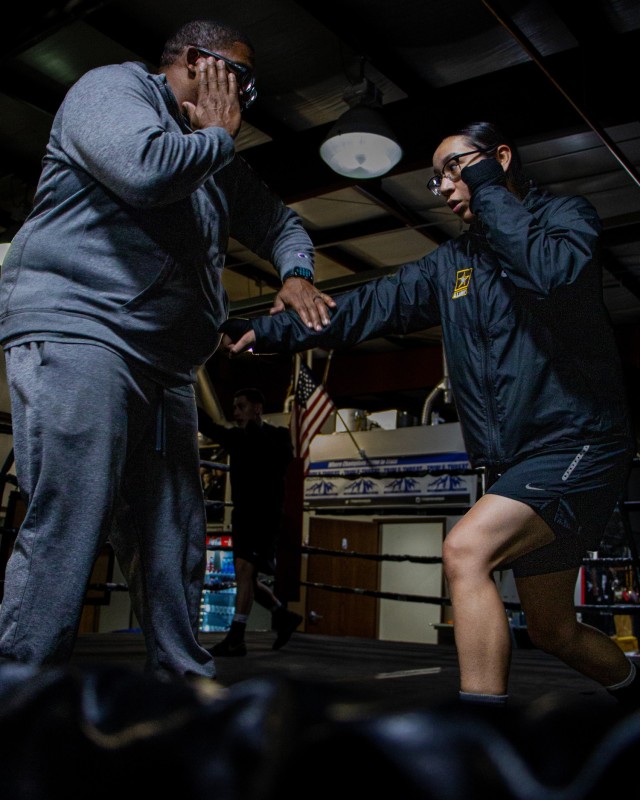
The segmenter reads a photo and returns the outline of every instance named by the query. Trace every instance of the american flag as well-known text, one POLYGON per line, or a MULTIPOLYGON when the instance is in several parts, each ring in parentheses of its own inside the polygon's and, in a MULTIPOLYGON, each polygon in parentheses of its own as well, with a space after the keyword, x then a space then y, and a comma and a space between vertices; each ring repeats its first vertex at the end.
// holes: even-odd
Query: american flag
POLYGON ((311 442, 314 437, 321 429, 335 408, 334 404, 323 385, 318 383, 307 366, 301 361, 296 388, 290 426, 295 456, 304 461, 304 474, 307 474, 309 467, 309 454, 311 442))

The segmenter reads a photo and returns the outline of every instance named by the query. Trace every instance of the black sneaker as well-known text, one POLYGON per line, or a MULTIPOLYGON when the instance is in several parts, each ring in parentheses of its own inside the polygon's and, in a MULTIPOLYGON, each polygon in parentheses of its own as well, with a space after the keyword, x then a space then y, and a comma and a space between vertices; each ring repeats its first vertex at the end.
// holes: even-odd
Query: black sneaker
POLYGON ((294 612, 283 610, 274 612, 273 619, 273 626, 276 632, 276 638, 272 646, 272 650, 277 650, 283 647, 289 640, 293 632, 296 630, 303 620, 302 616, 294 612))
POLYGON ((214 656, 235 657, 242 656, 246 656, 247 650, 245 642, 241 641, 235 643, 230 641, 227 639, 223 639, 207 651, 214 656))

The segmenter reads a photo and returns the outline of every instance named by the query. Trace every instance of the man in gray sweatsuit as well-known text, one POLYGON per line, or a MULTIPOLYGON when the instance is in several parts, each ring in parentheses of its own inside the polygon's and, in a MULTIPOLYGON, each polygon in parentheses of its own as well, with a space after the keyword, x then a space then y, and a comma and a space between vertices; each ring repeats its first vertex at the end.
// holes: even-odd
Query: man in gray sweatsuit
POLYGON ((150 671, 214 677, 214 659, 197 641, 197 616, 204 572, 206 522, 200 481, 194 375, 218 345, 216 330, 228 313, 221 277, 230 236, 275 265, 283 282, 275 308, 293 307, 313 329, 326 325, 333 301, 313 287, 313 247, 298 217, 278 200, 235 152, 234 139, 241 125, 241 111, 254 100, 253 49, 244 34, 211 20, 187 23, 167 42, 158 74, 132 62, 88 71, 70 90, 55 118, 32 211, 4 260, 0 282, 0 342, 4 346, 11 397, 16 472, 28 509, 8 564, 0 620, 0 657, 39 665, 65 662, 72 653, 86 587, 96 555, 108 536, 134 560, 150 671))

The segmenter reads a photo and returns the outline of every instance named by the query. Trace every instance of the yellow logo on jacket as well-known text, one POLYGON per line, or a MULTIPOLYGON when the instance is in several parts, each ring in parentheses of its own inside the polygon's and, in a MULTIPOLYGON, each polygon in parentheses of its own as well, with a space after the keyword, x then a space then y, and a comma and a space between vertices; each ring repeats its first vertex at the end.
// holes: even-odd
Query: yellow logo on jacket
POLYGON ((467 295, 468 293, 473 268, 465 268, 457 271, 456 276, 456 282, 452 296, 452 299, 456 299, 467 295))

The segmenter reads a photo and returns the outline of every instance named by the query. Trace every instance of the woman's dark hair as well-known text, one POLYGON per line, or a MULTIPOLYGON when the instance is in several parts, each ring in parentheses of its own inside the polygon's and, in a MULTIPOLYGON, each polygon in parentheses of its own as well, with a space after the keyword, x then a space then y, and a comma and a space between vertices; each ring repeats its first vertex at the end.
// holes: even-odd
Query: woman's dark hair
POLYGON ((254 47, 246 35, 237 29, 221 21, 207 19, 188 22, 179 28, 166 43, 160 61, 160 66, 167 66, 173 63, 183 50, 190 45, 198 45, 214 51, 221 49, 227 49, 237 42, 245 44, 254 53, 254 47))
POLYGON ((486 122, 472 122, 450 134, 452 136, 462 136, 469 142, 471 147, 491 151, 495 151, 499 145, 504 144, 508 145, 512 152, 511 162, 506 174, 512 186, 520 197, 524 197, 531 186, 531 181, 524 171, 521 159, 517 149, 511 138, 505 135, 495 123, 486 122))

